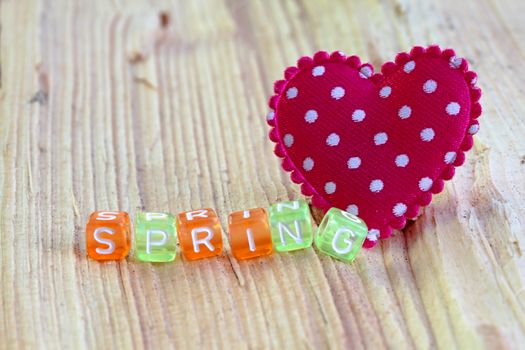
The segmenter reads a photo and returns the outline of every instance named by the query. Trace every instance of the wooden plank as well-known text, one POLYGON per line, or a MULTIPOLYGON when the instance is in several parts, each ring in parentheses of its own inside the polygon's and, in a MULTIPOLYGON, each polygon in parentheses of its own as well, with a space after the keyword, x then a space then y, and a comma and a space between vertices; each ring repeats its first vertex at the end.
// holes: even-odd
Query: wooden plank
POLYGON ((429 2, 407 1, 190 1, 183 2, 22 0, 0 2, 0 348, 193 348, 518 348, 525 343, 525 271, 523 218, 525 213, 525 124, 522 117, 525 111, 521 78, 525 76, 522 14, 525 4, 515 0, 451 1, 429 2), (281 170, 266 135, 266 103, 274 81, 300 56, 321 49, 357 54, 376 66, 416 44, 451 46, 470 60, 484 90, 481 131, 466 163, 416 222, 371 250, 363 251, 352 265, 337 262, 311 249, 240 263, 228 255, 192 263, 179 258, 172 264, 142 264, 130 259, 120 262, 99 263, 85 258, 84 227, 88 214, 96 209, 148 210, 176 212, 210 205, 218 211, 224 228, 228 212, 300 197, 300 191, 281 170))

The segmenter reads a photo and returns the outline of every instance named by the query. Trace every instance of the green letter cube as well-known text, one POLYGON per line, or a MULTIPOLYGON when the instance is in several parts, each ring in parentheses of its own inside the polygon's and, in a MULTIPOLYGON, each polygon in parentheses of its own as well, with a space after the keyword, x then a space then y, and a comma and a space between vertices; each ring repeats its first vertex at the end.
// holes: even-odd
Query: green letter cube
POLYGON ((283 202, 272 205, 269 209, 269 219, 272 238, 275 249, 280 252, 297 250, 307 248, 311 246, 313 241, 313 237, 312 222, 309 207, 306 202, 298 200, 298 201, 283 202))
POLYGON ((367 226, 363 220, 349 213, 336 208, 331 208, 325 215, 318 228, 315 240, 316 245, 320 251, 335 258, 348 262, 351 262, 356 256, 366 238, 368 231, 367 226))
POLYGON ((175 219, 172 214, 166 213, 139 212, 136 216, 134 242, 134 255, 137 260, 148 262, 169 262, 174 260, 176 256, 176 249, 177 239, 175 219))

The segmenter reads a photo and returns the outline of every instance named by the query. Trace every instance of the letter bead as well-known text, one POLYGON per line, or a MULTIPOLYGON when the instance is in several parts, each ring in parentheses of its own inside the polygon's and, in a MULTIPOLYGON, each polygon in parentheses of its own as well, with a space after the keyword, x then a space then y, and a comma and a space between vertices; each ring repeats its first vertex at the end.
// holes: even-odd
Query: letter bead
POLYGON ((311 246, 313 241, 312 226, 312 222, 309 207, 307 203, 301 200, 295 201, 283 202, 272 205, 269 209, 269 217, 272 239, 276 250, 280 252, 297 250, 307 248, 311 246))
POLYGON ((86 228, 86 247, 88 256, 96 260, 119 260, 125 258, 129 252, 131 244, 131 232, 129 215, 125 212, 111 211, 99 211, 91 213, 86 228))
POLYGON ((366 238, 368 231, 367 226, 363 220, 354 215, 336 208, 331 208, 325 215, 318 228, 315 240, 316 245, 320 251, 337 259, 349 262, 354 260, 363 243, 366 238))
POLYGON ((272 253, 272 240, 266 212, 263 208, 257 208, 243 211, 234 212, 229 215, 229 231, 230 243, 233 256, 238 260, 253 258, 268 255, 272 253))
POLYGON ((136 216, 135 224, 134 247, 134 255, 137 260, 145 262, 169 262, 174 260, 176 256, 176 247, 177 243, 175 219, 173 215, 167 213, 139 212, 136 216))
POLYGON ((219 220, 213 209, 206 208, 197 210, 180 213, 177 217, 177 230, 180 244, 183 255, 189 260, 193 260, 215 256, 222 254, 222 232, 219 220))

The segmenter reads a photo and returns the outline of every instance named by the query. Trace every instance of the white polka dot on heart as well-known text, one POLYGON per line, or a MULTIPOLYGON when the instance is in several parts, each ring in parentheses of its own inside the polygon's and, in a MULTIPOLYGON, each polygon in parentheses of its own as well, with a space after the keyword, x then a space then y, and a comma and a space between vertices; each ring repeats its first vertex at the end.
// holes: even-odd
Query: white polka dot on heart
POLYGON ((473 135, 477 133, 479 130, 479 124, 474 124, 470 126, 468 130, 469 134, 473 135))
POLYGON ((437 88, 437 83, 435 80, 429 79, 423 85, 423 91, 428 94, 435 92, 437 88))
POLYGON ((408 155, 404 154, 399 154, 401 155, 396 156, 395 161, 396 166, 399 167, 405 167, 407 166, 409 162, 409 158, 408 155))
POLYGON ((298 93, 298 89, 296 87, 292 87, 288 89, 286 93, 286 97, 289 99, 293 99, 293 98, 297 97, 298 93))
POLYGON ((355 122, 359 122, 363 121, 366 115, 366 114, 363 110, 359 109, 356 109, 352 114, 352 120, 355 122))
POLYGON ((288 148, 292 146, 294 142, 294 138, 292 134, 285 134, 283 138, 284 143, 288 148))
POLYGON ((453 56, 449 59, 449 63, 450 67, 455 69, 459 68, 462 62, 462 59, 458 57, 454 56, 453 56))
POLYGON ((456 102, 451 102, 447 105, 446 110, 447 114, 454 116, 460 113, 460 105, 456 102))
POLYGON ((305 121, 309 123, 313 123, 317 120, 318 116, 318 114, 316 110, 308 110, 305 114, 305 121))
POLYGON ((397 217, 399 217, 406 213, 407 207, 404 203, 397 203, 393 208, 392 213, 397 217))
POLYGON ((359 74, 361 78, 369 78, 372 74, 372 69, 368 66, 364 66, 360 69, 360 73, 359 74))
POLYGON ((349 169, 358 169, 361 164, 361 159, 358 157, 352 157, 347 161, 347 165, 349 169))
POLYGON ((410 107, 408 105, 404 105, 399 109, 398 114, 399 118, 404 119, 406 119, 410 117, 412 112, 410 107))
POLYGON ((303 169, 306 171, 310 171, 312 170, 314 166, 314 162, 312 158, 310 157, 308 157, 304 159, 303 164, 303 169))
POLYGON ((423 177, 425 178, 421 178, 418 185, 421 191, 425 192, 429 190, 431 187, 433 183, 432 179, 431 179, 428 177, 423 177))
POLYGON ((435 136, 435 133, 433 129, 431 128, 426 128, 421 131, 420 136, 421 140, 425 142, 429 142, 433 140, 435 136))
POLYGON ((347 206, 346 211, 351 214, 357 216, 358 216, 359 212, 359 210, 358 206, 354 204, 351 204, 347 206))
POLYGON ((381 132, 374 135, 374 141, 375 145, 382 145, 386 143, 388 139, 388 135, 384 132, 381 132))
POLYGON ((367 238, 368 240, 374 242, 379 238, 380 232, 378 229, 371 229, 368 231, 367 238))
POLYGON ((381 88, 379 92, 379 96, 382 98, 388 98, 386 97, 390 96, 392 90, 390 86, 386 86, 382 88, 381 88))
POLYGON ((383 181, 379 179, 378 179, 371 181, 371 182, 369 187, 371 192, 376 193, 380 192, 383 189, 384 185, 383 181))
POLYGON ((334 87, 331 91, 331 97, 337 100, 341 99, 345 94, 345 89, 339 86, 338 87, 334 87))
POLYGON ((327 137, 326 142, 328 146, 336 146, 339 144, 340 138, 338 134, 336 133, 332 133, 327 137))
POLYGON ((274 111, 270 111, 267 115, 267 120, 269 121, 273 120, 275 116, 275 112, 274 111))
POLYGON ((415 63, 414 61, 410 61, 406 63, 403 68, 405 73, 409 73, 413 71, 415 67, 415 63))
POLYGON ((328 194, 333 194, 336 190, 336 184, 333 182, 327 182, 325 185, 325 192, 328 194))
POLYGON ((450 151, 451 152, 447 152, 444 157, 444 161, 446 164, 450 164, 455 161, 457 155, 456 152, 450 151))
POLYGON ((318 76, 322 76, 325 72, 325 67, 323 66, 317 66, 312 69, 312 75, 316 77, 318 76))

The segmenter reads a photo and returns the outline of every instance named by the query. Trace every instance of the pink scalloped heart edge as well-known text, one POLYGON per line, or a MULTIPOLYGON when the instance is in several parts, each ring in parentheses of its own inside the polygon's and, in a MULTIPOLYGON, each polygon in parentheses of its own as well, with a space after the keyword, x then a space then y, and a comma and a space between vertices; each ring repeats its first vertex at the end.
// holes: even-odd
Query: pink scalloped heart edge
MULTIPOLYGON (((275 122, 278 118, 277 104, 286 85, 298 72, 326 62, 343 63, 359 71, 362 76, 366 76, 376 85, 382 82, 385 76, 401 68, 406 62, 423 55, 442 58, 448 61, 452 68, 455 68, 462 72, 470 92, 471 103, 470 110, 470 121, 461 145, 457 151, 455 161, 443 169, 442 173, 436 178, 431 189, 416 198, 416 202, 409 205, 404 215, 393 219, 384 227, 380 229, 379 239, 385 239, 391 236, 393 229, 401 230, 406 224, 407 218, 413 218, 417 216, 420 207, 427 206, 432 200, 432 195, 439 193, 444 189, 444 181, 450 180, 455 175, 455 168, 462 165, 465 160, 465 152, 471 149, 473 145, 473 136, 479 129, 479 123, 477 119, 481 116, 482 109, 479 101, 482 91, 476 86, 477 78, 476 73, 468 70, 468 63, 466 59, 457 57, 453 49, 442 50, 438 45, 432 45, 426 48, 419 46, 413 47, 410 53, 403 52, 396 55, 394 62, 387 62, 382 65, 380 73, 374 73, 372 65, 368 63, 362 64, 359 57, 355 56, 347 57, 339 51, 329 54, 323 50, 314 54, 312 58, 308 56, 301 57, 297 62, 297 66, 288 67, 284 72, 284 80, 277 80, 274 84, 274 95, 270 98, 268 104, 272 111, 268 112, 267 121, 272 128, 269 133, 269 137, 275 144, 274 154, 283 159, 282 168, 289 173, 293 182, 301 185, 301 192, 306 196, 311 196, 313 205, 326 212, 331 206, 307 181, 289 157, 279 135, 275 122)), ((363 246, 367 248, 373 247, 378 241, 367 238, 363 246)))

